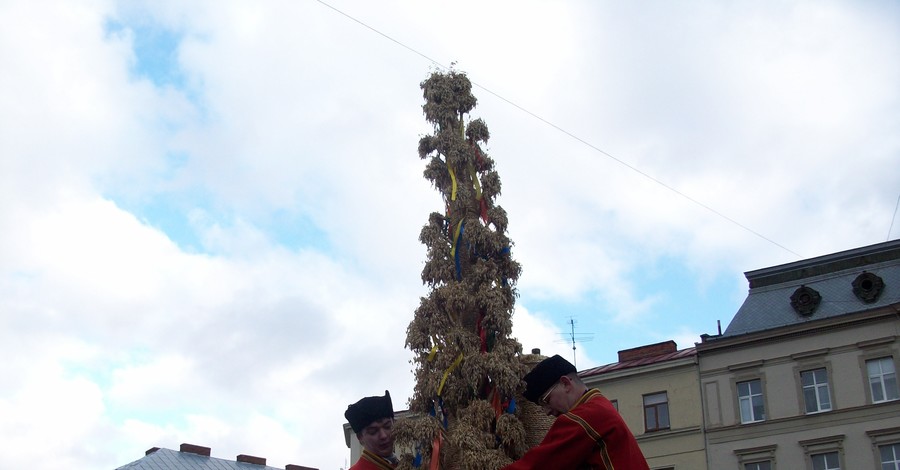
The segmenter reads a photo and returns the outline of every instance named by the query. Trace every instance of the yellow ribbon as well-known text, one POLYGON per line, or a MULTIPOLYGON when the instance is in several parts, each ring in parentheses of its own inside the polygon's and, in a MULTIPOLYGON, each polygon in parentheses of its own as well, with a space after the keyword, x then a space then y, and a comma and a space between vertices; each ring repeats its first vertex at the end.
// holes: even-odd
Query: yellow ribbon
POLYGON ((463 358, 463 354, 461 351, 452 364, 444 373, 442 379, 438 388, 437 395, 441 397, 442 389, 449 374, 462 362, 463 358))
POLYGON ((482 191, 480 185, 480 183, 473 165, 472 162, 468 162, 468 168, 473 181, 476 192, 476 199, 481 200, 482 196, 482 191))
POLYGON ((455 252, 457 244, 457 241, 460 235, 462 223, 464 221, 461 219, 458 223, 454 233, 453 242, 451 248, 451 257, 455 257, 455 252))
POLYGON ((431 362, 434 358, 439 347, 439 342, 438 344, 437 338, 433 337, 433 342, 434 344, 430 351, 428 356, 427 359, 428 362, 431 362))
POLYGON ((452 182, 451 200, 454 201, 456 200, 457 190, 457 182, 456 178, 455 173, 448 159, 447 160, 447 166, 452 182))

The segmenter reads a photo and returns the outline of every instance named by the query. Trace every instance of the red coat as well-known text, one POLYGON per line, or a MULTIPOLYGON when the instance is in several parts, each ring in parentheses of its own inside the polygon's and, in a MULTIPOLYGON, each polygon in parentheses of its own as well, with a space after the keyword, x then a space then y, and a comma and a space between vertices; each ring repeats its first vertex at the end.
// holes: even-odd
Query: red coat
POLYGON ((611 402, 596 389, 591 389, 584 394, 569 411, 556 419, 539 445, 531 449, 519 460, 503 468, 502 470, 563 470, 588 468, 594 470, 650 470, 648 465, 633 435, 611 402))
POLYGON ((396 466, 386 459, 372 453, 367 450, 363 449, 363 452, 361 456, 358 460, 349 470, 393 470, 396 466))

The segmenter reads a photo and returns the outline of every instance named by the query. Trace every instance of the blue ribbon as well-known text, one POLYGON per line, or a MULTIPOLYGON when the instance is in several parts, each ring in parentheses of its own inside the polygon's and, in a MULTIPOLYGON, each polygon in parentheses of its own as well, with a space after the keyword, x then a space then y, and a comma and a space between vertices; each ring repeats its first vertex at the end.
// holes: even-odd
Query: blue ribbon
POLYGON ((432 401, 433 405, 429 413, 431 417, 437 417, 436 409, 439 408, 441 409, 441 416, 439 419, 442 421, 443 427, 446 430, 448 426, 448 414, 444 408, 444 405, 442 397, 438 396, 438 402, 432 401))
POLYGON ((413 467, 417 468, 421 467, 422 461, 421 447, 419 443, 416 443, 416 454, 413 463, 413 467))
POLYGON ((463 219, 460 227, 460 231, 456 241, 455 254, 455 262, 456 274, 457 280, 461 280, 461 276, 460 253, 460 243, 463 237, 465 228, 465 223, 463 219))
POLYGON ((448 426, 448 414, 444 406, 444 403, 442 397, 438 397, 439 402, 442 414, 442 420, 444 429, 446 430, 448 426))

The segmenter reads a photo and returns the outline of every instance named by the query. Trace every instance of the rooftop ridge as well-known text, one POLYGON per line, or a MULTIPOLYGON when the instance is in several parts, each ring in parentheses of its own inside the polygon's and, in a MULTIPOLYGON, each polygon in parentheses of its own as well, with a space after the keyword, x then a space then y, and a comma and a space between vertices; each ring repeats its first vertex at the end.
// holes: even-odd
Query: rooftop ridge
POLYGON ((821 275, 900 259, 900 239, 890 241, 821 256, 756 270, 744 272, 751 289, 778 284, 798 281, 804 279, 821 275))

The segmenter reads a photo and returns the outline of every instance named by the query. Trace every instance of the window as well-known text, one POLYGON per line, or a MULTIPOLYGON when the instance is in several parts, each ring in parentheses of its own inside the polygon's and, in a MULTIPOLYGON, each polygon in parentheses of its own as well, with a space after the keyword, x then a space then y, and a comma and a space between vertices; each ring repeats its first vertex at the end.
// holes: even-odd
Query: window
POLYGON ((735 449, 734 452, 736 455, 741 469, 746 470, 772 470, 774 466, 777 444, 765 446, 742 449, 735 449))
POLYGON ((744 470, 771 470, 771 461, 764 461, 761 462, 748 463, 744 465, 744 470))
POLYGON ((644 403, 645 429, 648 432, 669 429, 669 411, 666 391, 653 394, 643 396, 644 403))
POLYGON ((866 431, 866 435, 871 439, 874 460, 882 465, 876 468, 883 470, 900 470, 900 428, 896 427, 888 427, 890 428, 876 429, 866 431))
POLYGON ((816 454, 811 456, 813 470, 840 470, 839 455, 837 452, 828 452, 830 453, 816 454))
POLYGON ((828 384, 827 371, 824 367, 819 369, 804 371, 800 373, 803 395, 805 403, 806 413, 813 413, 831 410, 830 394, 828 384))
POLYGON ((879 446, 881 466, 881 470, 900 470, 900 443, 895 444, 883 445, 879 446))
POLYGON ((757 379, 749 381, 737 383, 739 403, 742 424, 756 422, 765 420, 765 409, 763 399, 761 380, 757 379))
POLYGON ((867 361, 866 362, 873 403, 877 403, 894 400, 898 400, 898 386, 895 369, 892 357, 886 357, 867 361))
POLYGON ((803 447, 808 462, 807 469, 816 470, 840 470, 842 466, 843 454, 843 442, 846 435, 840 434, 818 437, 808 440, 799 441, 798 443, 803 447))

